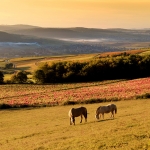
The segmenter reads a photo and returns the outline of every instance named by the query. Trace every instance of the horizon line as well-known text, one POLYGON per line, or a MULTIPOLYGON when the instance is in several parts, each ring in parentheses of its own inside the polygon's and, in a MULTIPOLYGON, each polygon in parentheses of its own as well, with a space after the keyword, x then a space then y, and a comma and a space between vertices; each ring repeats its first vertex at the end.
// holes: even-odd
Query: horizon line
POLYGON ((90 27, 78 26, 74 26, 70 27, 72 26, 68 27, 54 27, 42 26, 27 24, 0 24, 0 26, 29 26, 37 28, 46 28, 44 29, 49 28, 54 28, 61 29, 74 28, 78 28, 93 29, 117 29, 132 30, 137 30, 150 29, 150 28, 124 28, 118 27, 106 28, 102 28, 90 27))

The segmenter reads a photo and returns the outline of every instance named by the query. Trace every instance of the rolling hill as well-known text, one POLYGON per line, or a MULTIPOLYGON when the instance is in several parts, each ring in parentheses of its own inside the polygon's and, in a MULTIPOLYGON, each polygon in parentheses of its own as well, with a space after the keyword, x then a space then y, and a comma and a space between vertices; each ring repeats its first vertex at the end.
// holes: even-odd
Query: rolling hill
POLYGON ((82 54, 102 52, 106 52, 122 50, 146 48, 150 46, 150 29, 133 30, 125 29, 104 29, 84 28, 80 27, 72 28, 44 28, 35 26, 25 25, 0 25, 0 57, 16 57, 31 56, 35 55, 38 56, 47 55, 78 54, 82 54))

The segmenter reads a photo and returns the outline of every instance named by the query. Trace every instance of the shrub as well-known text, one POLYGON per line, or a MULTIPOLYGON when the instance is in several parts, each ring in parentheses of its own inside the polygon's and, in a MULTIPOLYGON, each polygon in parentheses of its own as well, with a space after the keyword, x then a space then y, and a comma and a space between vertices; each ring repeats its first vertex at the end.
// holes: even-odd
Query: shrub
POLYGON ((5 66, 6 69, 10 69, 13 68, 14 64, 13 66, 13 63, 7 63, 5 66))
POLYGON ((74 101, 66 100, 68 101, 64 101, 60 104, 63 105, 72 105, 79 104, 79 101, 74 101))
POLYGON ((26 83, 28 78, 27 79, 27 75, 25 71, 21 71, 17 72, 17 73, 12 75, 11 80, 12 83, 26 83))
POLYGON ((136 99, 145 99, 150 98, 150 93, 144 93, 146 94, 136 96, 136 99))
POLYGON ((34 79, 36 83, 40 84, 45 82, 45 74, 43 70, 36 70, 33 74, 33 79, 34 79))

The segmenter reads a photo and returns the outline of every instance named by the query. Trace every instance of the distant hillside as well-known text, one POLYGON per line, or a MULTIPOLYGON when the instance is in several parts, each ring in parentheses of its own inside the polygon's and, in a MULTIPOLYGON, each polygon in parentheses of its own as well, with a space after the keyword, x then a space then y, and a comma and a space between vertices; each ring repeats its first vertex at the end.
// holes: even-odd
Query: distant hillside
MULTIPOLYGON (((25 25, 20 25, 22 24, 18 25, 0 25, 0 31, 12 32, 10 31, 14 32, 15 30, 19 30, 28 29, 37 28, 37 26, 25 25)), ((39 28, 39 27, 38 26, 38 28, 39 28)))
POLYGON ((78 54, 83 54, 105 52, 115 51, 122 50, 137 49, 146 48, 150 47, 150 29, 137 30, 121 29, 104 29, 84 28, 80 27, 74 28, 44 28, 35 26, 25 25, 0 25, 0 57, 14 57, 38 55, 38 56, 45 55, 78 54))
POLYGON ((12 34, 4 32, 1 32, 0 30, 0 42, 19 42, 23 40, 23 37, 20 35, 12 34))
POLYGON ((22 25, 16 25, 14 26, 0 26, 0 30, 3 31, 8 31, 12 33, 26 35, 35 36, 43 38, 54 38, 63 40, 65 39, 69 40, 70 39, 79 39, 83 40, 90 39, 99 39, 99 40, 103 39, 111 41, 117 40, 118 41, 125 41, 143 42, 149 42, 150 40, 150 29, 137 30, 121 29, 103 29, 85 28, 78 27, 76 28, 44 28, 32 26, 22 25))

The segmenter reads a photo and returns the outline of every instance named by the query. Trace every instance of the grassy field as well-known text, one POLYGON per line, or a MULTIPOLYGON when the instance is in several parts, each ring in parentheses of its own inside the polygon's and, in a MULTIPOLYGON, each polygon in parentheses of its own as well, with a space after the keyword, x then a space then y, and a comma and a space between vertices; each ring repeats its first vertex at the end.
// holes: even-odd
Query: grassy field
POLYGON ((82 105, 87 108, 88 112, 88 122, 80 124, 80 117, 76 118, 76 125, 69 125, 69 121, 68 112, 70 108, 79 106, 81 105, 67 106, 61 106, 32 109, 0 110, 0 130, 1 134, 0 139, 0 148, 4 150, 68 150, 72 149, 75 150, 102 150, 106 149, 113 150, 146 150, 150 149, 150 120, 149 116, 150 112, 149 105, 150 107, 150 100, 148 99, 146 100, 137 100, 123 101, 115 102, 118 108, 118 111, 116 115, 114 120, 110 119, 110 114, 105 114, 104 120, 96 121, 95 117, 95 111, 98 106, 107 104, 109 103, 90 104, 82 105))
POLYGON ((80 55, 69 55, 55 56, 51 56, 35 57, 29 57, 13 58, 9 59, 9 62, 13 63, 15 66, 15 68, 9 69, 4 69, 6 62, 5 63, 4 59, 0 59, 0 71, 6 72, 4 74, 4 81, 10 80, 10 79, 12 75, 15 71, 19 71, 22 70, 32 72, 38 68, 38 66, 42 64, 47 62, 49 64, 53 63, 51 62, 68 61, 85 61, 93 58, 98 54, 82 54, 80 55))
MULTIPOLYGON (((98 82, 81 83, 71 84, 38 85, 34 84, 22 84, 24 85, 15 84, 1 85, 0 100, 0 104, 6 104, 19 106, 23 104, 28 105, 50 105, 58 101, 59 106, 49 107, 32 108, 32 107, 16 109, 6 109, 4 110, 0 109, 0 149, 5 150, 71 150, 69 149, 78 150, 106 150, 104 149, 113 150, 146 150, 150 149, 150 116, 149 118, 150 110, 149 108, 150 104, 150 99, 135 99, 139 96, 146 94, 149 98, 150 92, 150 78, 140 78, 142 79, 128 80, 117 80, 98 82), (69 121, 68 112, 70 108, 83 105, 88 109, 88 122, 80 124, 80 117, 76 118, 76 125, 69 126, 69 121), (111 102, 116 104, 118 108, 118 112, 115 116, 114 120, 110 119, 110 114, 105 114, 104 120, 97 121, 95 118, 95 111, 99 106, 108 104, 110 100, 115 100, 111 102), (81 102, 84 101, 98 100, 102 98, 108 102, 102 103, 61 106, 62 102, 71 101, 81 102)), ((27 61, 25 58, 14 60, 17 64, 17 70, 25 70, 29 71, 35 69, 40 63, 67 60, 87 60, 99 55, 95 53, 94 55, 76 56, 59 57, 51 58, 41 58, 37 59, 27 58, 27 61)), ((9 79, 10 75, 5 74, 5 80, 9 79)))

